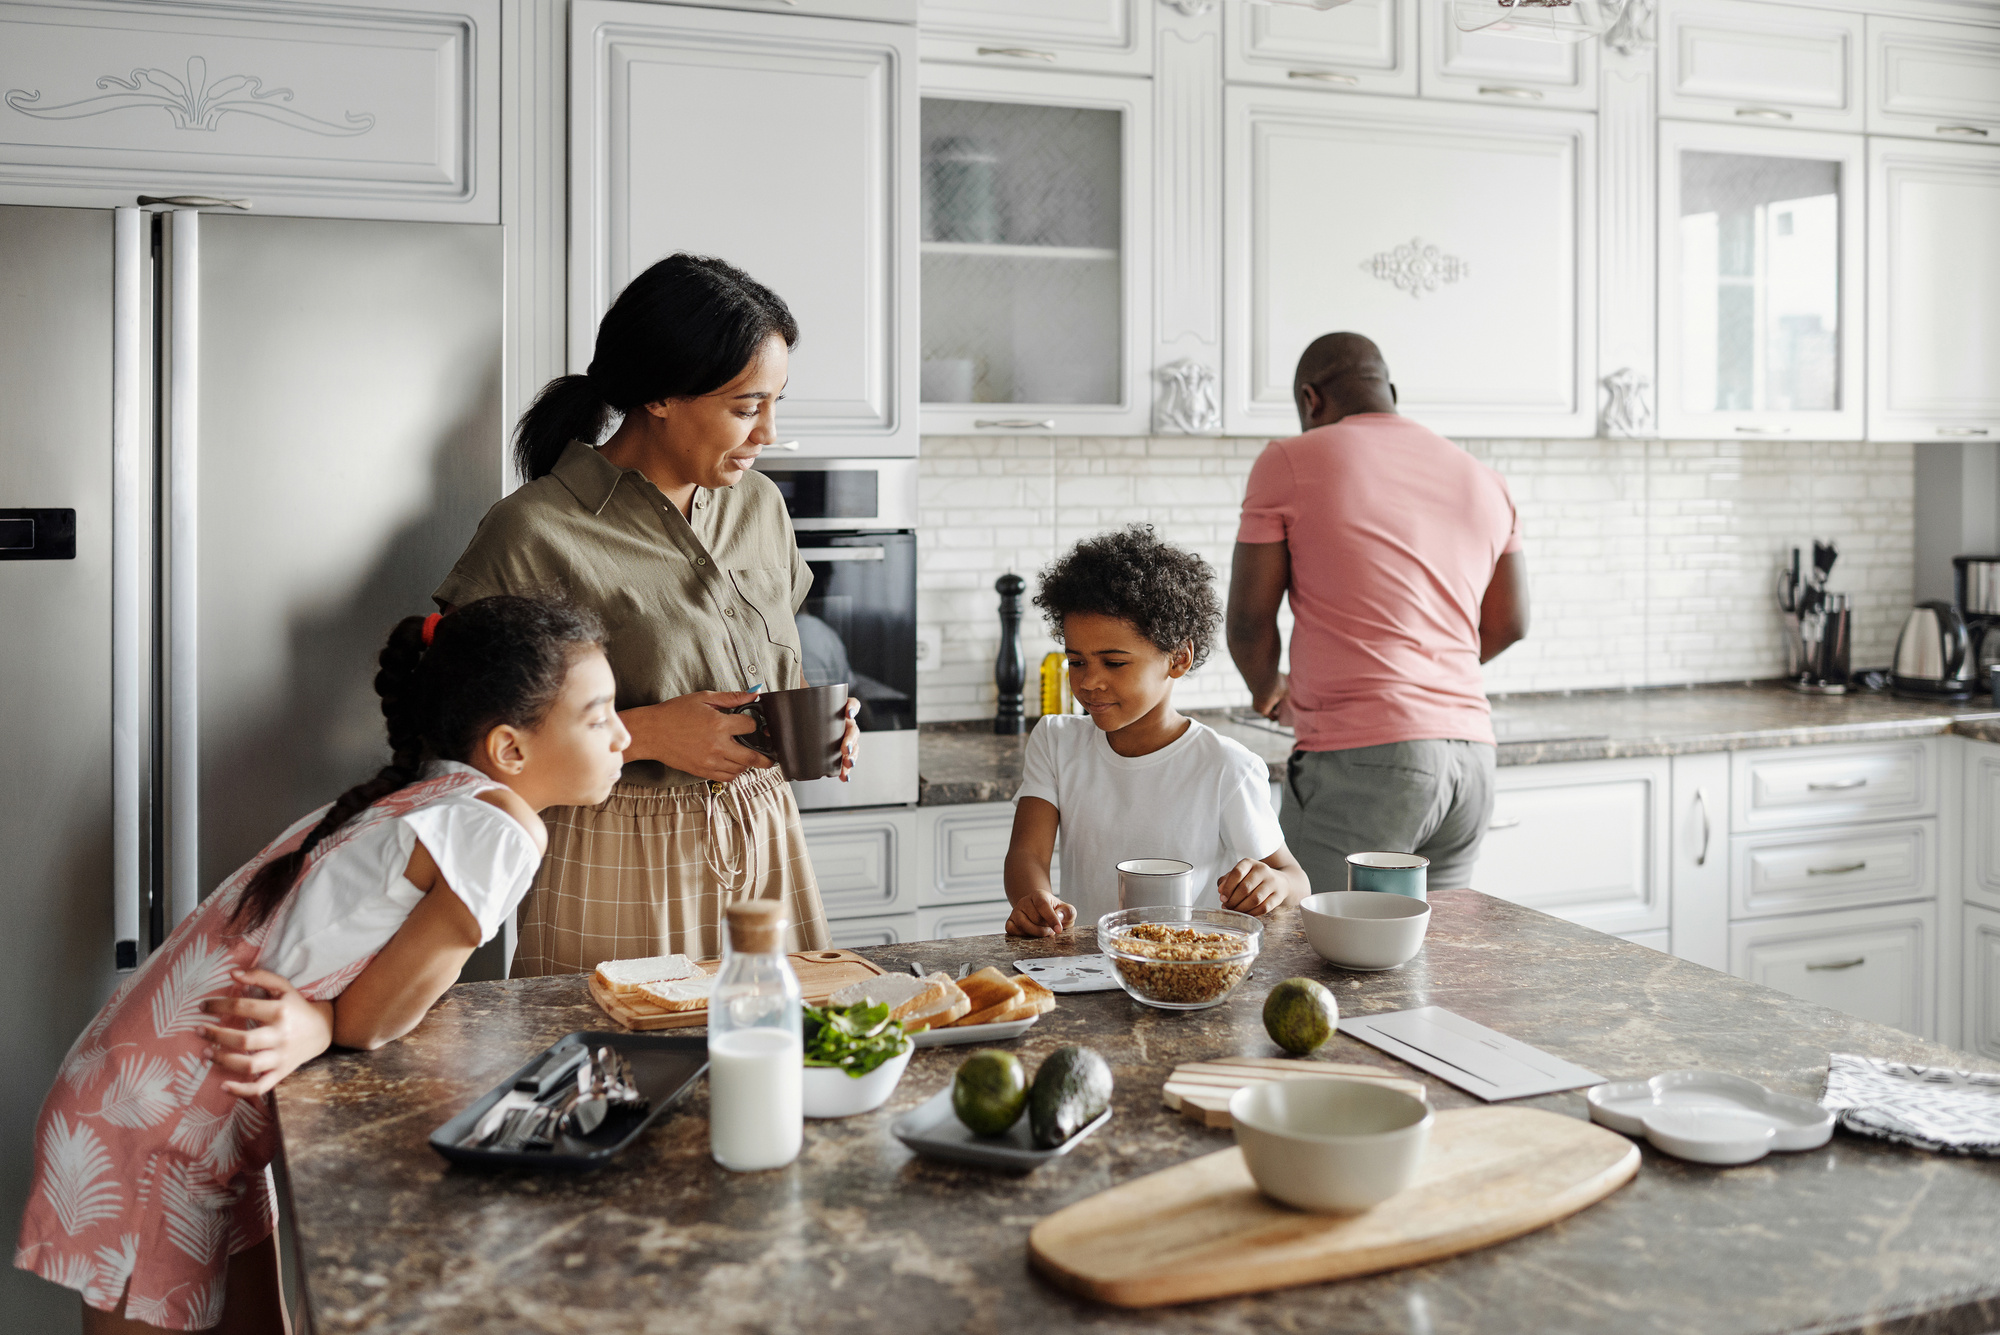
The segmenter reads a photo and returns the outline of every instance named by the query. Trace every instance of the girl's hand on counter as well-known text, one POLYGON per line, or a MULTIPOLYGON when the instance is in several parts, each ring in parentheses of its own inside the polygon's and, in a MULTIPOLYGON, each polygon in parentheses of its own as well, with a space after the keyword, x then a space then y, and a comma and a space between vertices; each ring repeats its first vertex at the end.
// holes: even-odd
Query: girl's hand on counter
POLYGON ((286 978, 264 969, 236 971, 232 977, 241 987, 261 989, 269 999, 244 996, 212 998, 201 1007, 212 1016, 249 1022, 241 1027, 225 1023, 201 1026, 210 1043, 212 1064, 223 1076, 222 1089, 244 1099, 260 1098, 296 1068, 329 1048, 332 1036, 332 1004, 307 1000, 286 978))
POLYGON ((859 730, 855 721, 861 705, 859 698, 849 697, 846 706, 846 723, 841 748, 841 758, 839 776, 840 781, 846 783, 856 761, 858 750, 859 730))
POLYGON ((621 711, 619 717, 633 738, 624 754, 626 761, 653 760, 706 780, 730 782, 750 768, 768 768, 775 762, 736 740, 757 730, 757 722, 751 715, 722 712, 755 701, 756 692, 695 692, 652 705, 621 711))
POLYGON ((1282 906, 1286 900, 1287 883, 1285 877, 1276 869, 1262 862, 1244 859, 1218 880, 1218 892, 1222 907, 1262 917, 1282 906))
POLYGON ((1014 904, 1004 930, 1007 935, 1023 937, 1046 937, 1056 935, 1068 929, 1075 919, 1075 907, 1046 892, 1036 892, 1024 896, 1014 904))

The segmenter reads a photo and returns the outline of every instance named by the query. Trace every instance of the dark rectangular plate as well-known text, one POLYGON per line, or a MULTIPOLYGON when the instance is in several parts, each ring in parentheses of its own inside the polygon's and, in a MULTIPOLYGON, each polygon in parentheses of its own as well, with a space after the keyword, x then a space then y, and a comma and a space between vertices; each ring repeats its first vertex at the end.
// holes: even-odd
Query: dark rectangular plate
POLYGON ((650 1101, 645 1113, 611 1112, 597 1130, 585 1137, 562 1135, 548 1151, 497 1151, 461 1145, 481 1119, 544 1054, 538 1052, 480 1098, 430 1134, 429 1145, 447 1160, 466 1165, 544 1168, 587 1169, 605 1164, 675 1104, 708 1069, 706 1036, 576 1030, 550 1045, 550 1050, 579 1039, 594 1048, 607 1044, 620 1052, 630 1064, 636 1086, 650 1101))
POLYGON ((1025 1111, 1008 1131, 997 1137, 976 1136, 957 1119, 952 1107, 952 1089, 948 1086, 932 1098, 903 1114, 891 1126, 891 1133, 913 1152, 939 1159, 1026 1173, 1069 1152, 1111 1118, 1111 1108, 1083 1127, 1065 1143, 1052 1149, 1038 1149, 1032 1143, 1028 1116, 1025 1111))

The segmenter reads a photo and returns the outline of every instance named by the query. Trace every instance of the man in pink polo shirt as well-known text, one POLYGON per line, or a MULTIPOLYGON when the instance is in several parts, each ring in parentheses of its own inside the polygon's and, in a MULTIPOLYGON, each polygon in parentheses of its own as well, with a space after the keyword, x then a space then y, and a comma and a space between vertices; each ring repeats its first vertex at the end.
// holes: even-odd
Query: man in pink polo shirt
POLYGON ((1464 888, 1469 881, 1493 803, 1494 736, 1479 667, 1527 633, 1526 577, 1515 510, 1501 476, 1437 434, 1396 413, 1396 394, 1378 348, 1359 334, 1335 333, 1314 340, 1300 359, 1293 388, 1304 435, 1270 444, 1253 466, 1243 506, 1227 608, 1228 646, 1261 714, 1291 720, 1297 732, 1279 815, 1286 840, 1318 890, 1345 889, 1345 856, 1360 851, 1412 852, 1428 858, 1430 889, 1464 888), (1288 679, 1280 670, 1279 605, 1289 595, 1294 618, 1288 679))

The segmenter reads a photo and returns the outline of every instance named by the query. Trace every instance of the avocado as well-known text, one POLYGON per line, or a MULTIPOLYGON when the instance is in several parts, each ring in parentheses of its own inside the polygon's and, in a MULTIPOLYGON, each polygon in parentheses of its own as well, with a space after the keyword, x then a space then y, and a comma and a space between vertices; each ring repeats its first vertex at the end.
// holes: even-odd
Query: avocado
POLYGON ((1279 1047, 1296 1056, 1309 1055, 1330 1040, 1338 1023, 1338 1006, 1332 994, 1323 984, 1308 978, 1296 977, 1285 980, 1272 989, 1263 1007, 1263 1021, 1268 1034, 1279 1047))
POLYGON ((1028 1095, 1028 1111, 1032 1141, 1037 1148, 1048 1149, 1061 1146, 1108 1109, 1113 1091, 1113 1075, 1103 1058, 1092 1049, 1068 1045, 1053 1052, 1041 1064, 1028 1095))
POLYGON ((1026 1076, 1019 1059, 1010 1052, 988 1049, 975 1052, 961 1064, 953 1083, 952 1102, 954 1113, 965 1126, 977 1135, 996 1136, 1003 1134, 1017 1121, 1028 1098, 1026 1076))

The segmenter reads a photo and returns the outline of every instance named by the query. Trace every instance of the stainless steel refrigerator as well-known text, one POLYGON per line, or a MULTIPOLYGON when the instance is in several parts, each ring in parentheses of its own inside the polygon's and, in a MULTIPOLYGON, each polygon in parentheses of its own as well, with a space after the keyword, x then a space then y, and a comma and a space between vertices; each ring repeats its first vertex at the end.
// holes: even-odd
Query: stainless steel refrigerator
MULTIPOLYGON (((506 481, 501 413, 502 235, 500 227, 270 217, 172 208, 85 210, 0 206, 0 1014, 8 1077, 0 1087, 0 1221, 9 1245, 31 1182, 33 1118, 69 1043, 113 987, 201 897, 293 819, 373 771, 387 754, 371 681, 382 637, 400 616, 430 610, 428 597, 506 481)), ((8 1268, 0 1282, 0 1324, 10 1331, 75 1330, 75 1296, 8 1268)))

